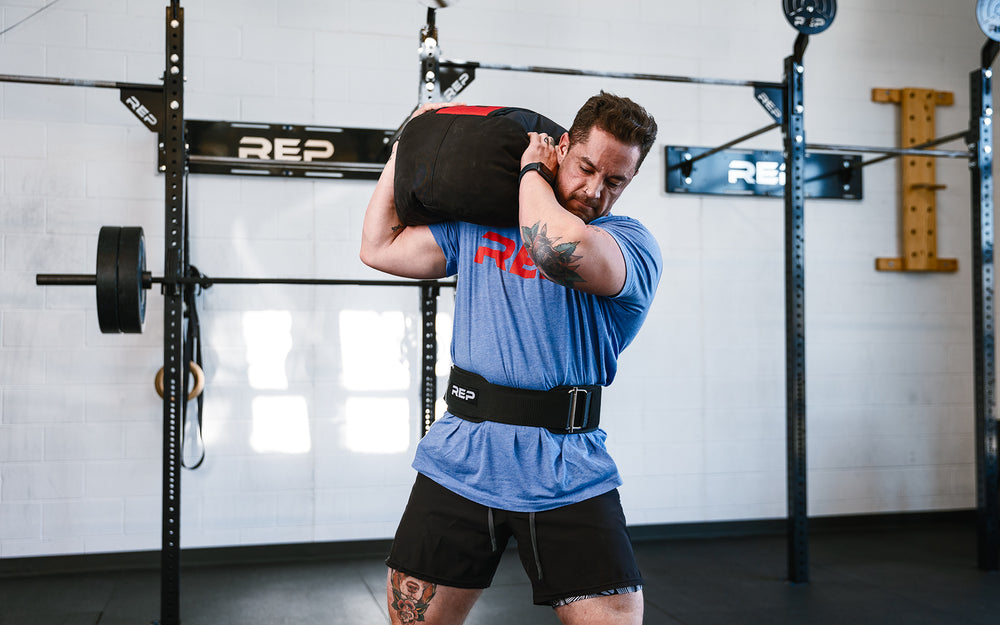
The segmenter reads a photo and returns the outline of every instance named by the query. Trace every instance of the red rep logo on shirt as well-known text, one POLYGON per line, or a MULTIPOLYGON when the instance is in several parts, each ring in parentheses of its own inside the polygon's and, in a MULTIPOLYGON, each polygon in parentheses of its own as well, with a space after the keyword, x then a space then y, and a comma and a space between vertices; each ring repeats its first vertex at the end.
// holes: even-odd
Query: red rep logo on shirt
POLYGON ((504 270, 519 276, 530 279, 537 277, 545 279, 544 275, 536 269, 533 261, 523 245, 519 247, 516 241, 494 232, 487 232, 482 238, 503 245, 502 249, 497 248, 486 245, 482 245, 478 248, 474 259, 476 263, 483 264, 487 258, 491 258, 499 269, 504 270), (513 262, 507 268, 506 261, 514 256, 513 262), (513 255, 517 249, 517 256, 513 255))

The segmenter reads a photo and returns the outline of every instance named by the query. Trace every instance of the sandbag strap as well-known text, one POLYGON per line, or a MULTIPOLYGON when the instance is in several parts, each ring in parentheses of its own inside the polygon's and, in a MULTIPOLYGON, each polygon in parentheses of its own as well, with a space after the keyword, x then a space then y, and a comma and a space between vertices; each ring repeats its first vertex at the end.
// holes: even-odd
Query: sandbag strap
POLYGON ((490 421, 514 425, 544 427, 557 434, 581 433, 596 430, 600 422, 601 385, 559 387, 549 390, 529 390, 492 384, 479 375, 453 365, 445 397, 449 412, 464 419, 475 422, 490 421))

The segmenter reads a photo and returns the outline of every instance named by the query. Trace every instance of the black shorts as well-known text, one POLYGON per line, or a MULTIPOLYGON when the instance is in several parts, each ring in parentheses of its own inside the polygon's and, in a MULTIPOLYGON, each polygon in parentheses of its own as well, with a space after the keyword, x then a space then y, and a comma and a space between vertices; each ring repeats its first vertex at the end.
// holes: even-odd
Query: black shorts
POLYGON ((623 589, 634 589, 642 585, 617 489, 581 502, 544 512, 522 513, 491 509, 459 496, 419 473, 386 561, 388 566, 424 581, 459 588, 485 588, 490 585, 509 538, 515 537, 521 562, 532 583, 534 604, 549 605, 566 598, 590 596, 623 589))

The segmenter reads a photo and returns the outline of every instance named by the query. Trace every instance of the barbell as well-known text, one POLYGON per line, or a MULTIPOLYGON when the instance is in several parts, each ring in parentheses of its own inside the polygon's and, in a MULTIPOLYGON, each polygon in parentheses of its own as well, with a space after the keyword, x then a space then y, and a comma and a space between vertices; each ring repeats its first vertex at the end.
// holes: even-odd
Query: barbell
POLYGON ((99 326, 102 333, 142 333, 146 306, 146 292, 155 284, 170 286, 196 285, 204 289, 217 284, 241 284, 245 285, 266 284, 382 286, 422 287, 427 286, 454 286, 454 281, 418 280, 368 280, 301 278, 210 277, 203 275, 172 277, 153 276, 146 268, 146 255, 143 229, 138 227, 103 226, 99 231, 95 274, 36 274, 36 284, 42 286, 95 286, 99 326))

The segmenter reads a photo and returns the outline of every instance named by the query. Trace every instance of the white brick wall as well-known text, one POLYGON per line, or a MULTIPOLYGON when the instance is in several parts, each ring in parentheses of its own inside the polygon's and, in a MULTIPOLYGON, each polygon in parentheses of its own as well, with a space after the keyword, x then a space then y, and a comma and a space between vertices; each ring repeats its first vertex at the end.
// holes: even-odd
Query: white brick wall
MULTIPOLYGON (((0 83, 0 557, 153 549, 159 546, 161 406, 151 384, 161 359, 162 300, 151 290, 144 335, 105 336, 97 329, 93 288, 37 288, 35 272, 92 272, 100 225, 143 225, 151 271, 163 271, 162 181, 156 172, 156 137, 137 122, 111 90, 0 83)), ((647 327, 621 359, 619 379, 606 395, 608 439, 626 480, 622 498, 634 524, 782 517, 785 513, 784 280, 781 200, 667 195, 663 190, 663 145, 715 145, 770 122, 748 89, 482 71, 461 99, 531 107, 568 124, 581 101, 601 88, 631 96, 648 107, 660 124, 659 142, 618 210, 641 218, 657 235, 667 265, 647 327)), ((199 546, 385 538, 391 536, 413 476, 409 465, 418 436, 418 301, 416 291, 398 289, 219 286, 200 297, 207 378, 204 466, 183 474, 182 545, 199 546), (360 423, 396 423, 390 452, 374 453, 360 423), (276 420, 268 405, 287 406, 290 439, 261 441, 261 432, 276 420), (250 332, 247 312, 274 314, 281 332, 250 332), (398 337, 345 359, 361 332, 398 337), (277 367, 261 387, 252 361, 277 342, 282 348, 264 359, 277 367), (369 400, 385 400, 386 412, 360 422, 355 412, 369 400), (389 387, 380 387, 373 371, 395 372, 389 387), (375 318, 390 325, 357 327, 375 318)), ((974 505, 969 181, 964 162, 939 161, 939 254, 960 259, 957 275, 876 274, 873 259, 896 254, 897 168, 892 162, 866 169, 864 202, 809 201, 806 218, 809 512, 824 515, 966 508, 974 505)), ((417 37, 426 9, 412 0, 191 0, 186 3, 186 113, 191 118, 391 129, 409 112, 417 89, 417 37)), ((777 81, 795 37, 773 0, 723 0, 723 5, 673 0, 622 0, 608 17, 606 1, 469 0, 437 14, 444 57, 486 62, 777 81)), ((841 1, 834 26, 812 39, 805 57, 808 140, 890 146, 897 138, 895 107, 870 101, 871 88, 915 86, 955 92, 955 106, 938 108, 938 132, 953 133, 967 124, 967 83, 983 41, 971 9, 936 0, 841 1)), ((192 262, 209 275, 378 278, 356 259, 361 225, 372 182, 191 176, 192 262)), ((157 83, 163 71, 163 3, 83 0, 56 5, 0 38, 0 73, 157 83)), ((41 6, 33 0, 13 0, 0 8, 0 27, 12 24, 41 6)), ((747 146, 780 149, 776 131, 747 146)), ((450 318, 451 292, 440 297, 441 315, 450 318)))

